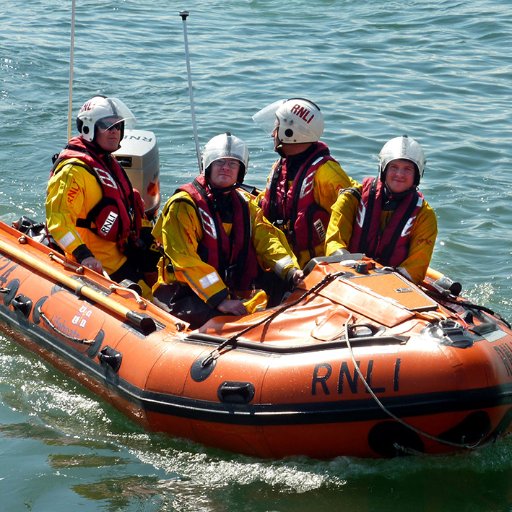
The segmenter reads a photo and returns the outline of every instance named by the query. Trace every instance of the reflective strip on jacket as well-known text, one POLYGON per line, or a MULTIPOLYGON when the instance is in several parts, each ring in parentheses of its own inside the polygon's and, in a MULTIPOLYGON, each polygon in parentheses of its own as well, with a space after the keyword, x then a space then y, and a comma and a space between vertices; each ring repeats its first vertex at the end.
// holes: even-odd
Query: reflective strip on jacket
MULTIPOLYGON (((159 262, 159 279, 157 285, 177 281, 188 285, 203 300, 214 308, 229 295, 228 286, 220 272, 200 255, 205 226, 208 218, 213 218, 212 211, 205 211, 203 215, 199 214, 197 205, 187 191, 179 191, 168 200, 153 230, 154 237, 161 243, 164 253, 159 262)), ((271 269, 284 280, 291 268, 298 268, 298 264, 282 232, 270 224, 263 215, 261 210, 246 192, 237 189, 234 193, 244 199, 250 221, 250 237, 259 265, 265 269, 271 269)), ((243 231, 246 227, 223 223, 221 229, 225 230, 228 237, 233 230, 243 231)), ((247 275, 254 275, 254 269, 246 269, 247 275)), ((254 265, 256 261, 249 258, 245 263, 254 265)), ((234 222, 240 222, 235 217, 234 222)))
MULTIPOLYGON (((73 251, 79 246, 85 244, 92 253, 102 264, 106 272, 110 274, 119 269, 126 259, 119 246, 118 241, 108 240, 98 235, 88 228, 78 226, 80 219, 86 219, 89 212, 95 208, 104 196, 103 190, 98 181, 97 177, 84 167, 85 156, 75 152, 75 158, 59 159, 57 166, 49 180, 47 187, 46 208, 46 220, 48 228, 55 240, 65 251, 68 257, 72 258, 73 251)), ((74 138, 69 142, 79 145, 82 139, 74 138)), ((62 152, 60 156, 64 157, 69 156, 70 152, 62 152)), ((89 155, 86 164, 89 168, 91 161, 89 155)), ((97 167, 104 166, 99 161, 97 167)))
POLYGON ((202 174, 192 182, 181 187, 177 190, 186 192, 193 200, 200 216, 203 232, 203 236, 198 245, 198 252, 203 260, 218 271, 228 287, 233 290, 237 289, 244 290, 250 289, 256 279, 258 271, 258 265, 255 251, 251 238, 252 229, 251 220, 247 206, 248 196, 236 190, 230 190, 228 200, 232 208, 233 219, 228 234, 224 228, 221 216, 214 205, 214 198, 202 174), (231 226, 236 226, 235 230, 231 226))
POLYGON ((80 218, 76 221, 78 226, 90 229, 99 236, 107 240, 125 243, 131 235, 138 239, 144 213, 144 207, 142 199, 138 191, 133 189, 132 185, 125 171, 116 159, 109 154, 98 155, 91 143, 85 143, 79 136, 70 140, 55 162, 51 175, 58 173, 67 160, 79 160, 84 166, 85 170, 93 174, 102 190, 102 197, 99 201, 87 214, 85 218, 80 218))

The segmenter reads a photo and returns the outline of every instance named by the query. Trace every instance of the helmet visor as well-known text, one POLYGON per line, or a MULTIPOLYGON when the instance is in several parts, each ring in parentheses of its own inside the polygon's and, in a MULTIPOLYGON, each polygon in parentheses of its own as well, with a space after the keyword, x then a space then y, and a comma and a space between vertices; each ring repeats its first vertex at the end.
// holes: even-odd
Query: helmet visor
POLYGON ((277 126, 278 121, 276 115, 276 113, 280 106, 284 104, 287 100, 283 99, 274 102, 268 105, 253 115, 252 118, 256 125, 260 127, 263 131, 269 135, 272 135, 274 131, 277 126))
POLYGON ((125 129, 134 129, 136 120, 134 115, 124 102, 117 98, 106 98, 112 112, 112 114, 97 121, 99 125, 101 121, 105 127, 101 126, 99 127, 106 130, 119 123, 124 122, 125 129))
POLYGON ((109 118, 104 118, 97 121, 96 125, 100 130, 105 131, 109 131, 113 129, 118 129, 120 130, 124 128, 124 120, 120 118, 112 117, 107 117, 109 118))

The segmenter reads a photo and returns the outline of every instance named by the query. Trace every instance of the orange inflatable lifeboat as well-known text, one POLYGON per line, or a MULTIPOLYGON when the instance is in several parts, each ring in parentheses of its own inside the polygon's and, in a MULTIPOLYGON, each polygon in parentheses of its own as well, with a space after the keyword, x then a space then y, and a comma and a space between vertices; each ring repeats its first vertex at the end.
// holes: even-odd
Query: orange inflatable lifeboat
POLYGON ((196 331, 130 291, 91 271, 76 266, 10 226, 0 222, 0 329, 111 403, 147 429, 187 438, 215 447, 259 457, 273 458, 300 455, 324 459, 338 456, 385 457, 406 453, 444 453, 472 449, 509 433, 512 419, 512 332, 509 324, 490 310, 460 297, 456 284, 431 276, 419 288, 388 268, 373 268, 372 262, 313 260, 302 288, 294 291, 280 306, 241 317, 216 317, 196 331))

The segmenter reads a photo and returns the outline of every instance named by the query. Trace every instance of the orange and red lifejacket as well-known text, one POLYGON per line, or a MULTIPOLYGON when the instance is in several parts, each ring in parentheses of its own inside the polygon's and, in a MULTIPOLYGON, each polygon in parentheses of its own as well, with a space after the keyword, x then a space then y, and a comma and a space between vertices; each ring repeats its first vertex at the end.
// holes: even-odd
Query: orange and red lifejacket
POLYGON ((89 229, 105 240, 117 242, 122 246, 130 237, 135 239, 139 237, 144 211, 144 204, 139 192, 133 188, 127 174, 117 160, 109 154, 105 155, 98 154, 93 145, 85 143, 81 137, 73 137, 58 156, 51 171, 51 176, 60 170, 60 165, 64 160, 73 159, 80 160, 72 164, 81 166, 95 177, 102 191, 102 198, 88 213, 86 217, 77 219, 77 226, 89 229))
POLYGON ((305 250, 309 250, 311 258, 315 256, 315 247, 324 242, 325 234, 331 214, 317 204, 314 197, 314 179, 317 169, 326 162, 334 159, 330 154, 328 146, 322 142, 318 141, 312 145, 312 149, 301 164, 291 184, 287 167, 287 158, 282 158, 276 163, 268 187, 260 205, 267 219, 285 232, 287 238, 295 253, 298 254, 305 250))
POLYGON ((353 228, 349 246, 349 251, 353 253, 363 253, 384 265, 398 266, 408 257, 411 230, 420 209, 424 201, 424 195, 414 187, 405 197, 401 198, 389 221, 381 233, 381 216, 383 209, 384 184, 378 178, 365 178, 362 183, 361 197, 353 228))
POLYGON ((256 254, 252 240, 251 220, 247 200, 243 193, 234 189, 228 192, 233 209, 232 227, 229 237, 224 229, 221 216, 215 205, 215 201, 210 188, 207 184, 205 178, 201 174, 193 182, 182 186, 177 190, 187 192, 193 200, 200 220, 203 232, 203 237, 199 243, 198 253, 202 260, 215 268, 229 288, 243 290, 249 289, 256 279, 258 271, 258 264, 256 254))

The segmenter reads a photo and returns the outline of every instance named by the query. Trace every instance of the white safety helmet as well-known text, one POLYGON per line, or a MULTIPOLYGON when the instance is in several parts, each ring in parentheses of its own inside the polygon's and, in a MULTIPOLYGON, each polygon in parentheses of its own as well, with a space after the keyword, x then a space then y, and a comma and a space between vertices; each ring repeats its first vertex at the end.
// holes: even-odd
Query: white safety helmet
POLYGON ((324 122, 323 115, 318 106, 312 101, 302 98, 293 98, 286 100, 280 100, 268 105, 253 115, 254 122, 259 125, 267 132, 272 133, 277 129, 277 137, 281 143, 292 144, 317 142, 323 134, 324 126, 324 122))
POLYGON ((135 124, 135 117, 129 108, 120 99, 101 96, 95 96, 82 105, 76 118, 77 128, 83 139, 90 142, 94 140, 96 125, 100 120, 109 120, 105 127, 106 128, 123 121, 121 132, 121 140, 124 134, 124 128, 134 128, 135 124))
POLYGON ((415 185, 419 185, 420 179, 423 176, 426 160, 422 147, 416 140, 405 135, 389 140, 382 148, 379 154, 379 176, 381 181, 385 182, 385 173, 387 165, 393 160, 402 159, 410 161, 416 166, 415 185))
POLYGON ((238 160, 241 164, 239 173, 237 179, 237 183, 242 183, 248 166, 249 158, 249 153, 246 143, 241 139, 228 132, 217 135, 208 141, 204 148, 202 156, 202 171, 208 177, 211 164, 217 160, 225 158, 230 158, 238 160))

